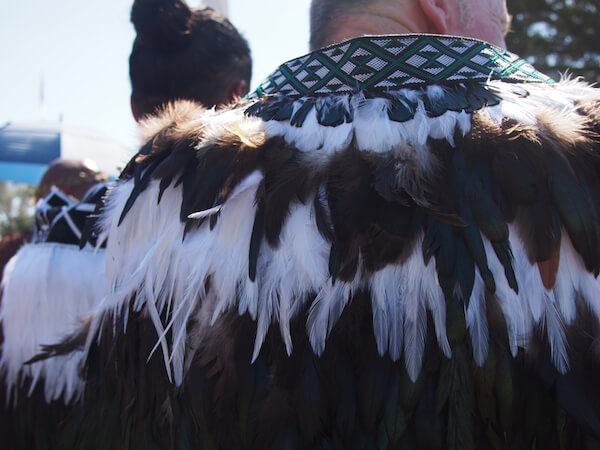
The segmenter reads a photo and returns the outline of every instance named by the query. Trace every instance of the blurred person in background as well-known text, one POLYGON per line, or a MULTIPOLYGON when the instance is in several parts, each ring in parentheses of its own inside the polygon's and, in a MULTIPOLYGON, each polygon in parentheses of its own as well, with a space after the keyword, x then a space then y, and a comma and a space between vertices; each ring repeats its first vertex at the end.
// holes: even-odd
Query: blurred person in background
POLYGON ((55 159, 44 173, 35 192, 34 200, 36 204, 35 220, 33 233, 29 231, 12 233, 4 236, 0 242, 0 274, 2 274, 5 266, 9 259, 18 251, 20 247, 28 242, 33 238, 34 242, 46 241, 52 219, 56 217, 59 210, 65 207, 71 207, 77 204, 91 188, 99 183, 106 183, 110 180, 106 174, 98 170, 91 161, 55 159), (51 208, 50 203, 54 209, 54 213, 50 219, 47 214, 51 208), (47 198, 50 194, 54 199, 47 198))
MULTIPOLYGON (((94 210, 95 202, 104 192, 104 179, 80 162, 62 160, 53 163, 40 183, 37 194, 41 200, 36 212, 36 243, 25 244, 9 263, 2 281, 3 298, 0 307, 2 354, 0 361, 0 402, 4 408, 0 414, 0 447, 13 449, 54 448, 59 445, 58 434, 50 430, 64 423, 65 411, 78 400, 82 384, 79 375, 63 379, 62 375, 72 369, 72 376, 78 371, 76 358, 59 358, 54 362, 24 363, 39 352, 42 345, 55 341, 92 310, 105 295, 105 252, 99 241, 80 249, 78 244, 82 235, 86 233, 86 219, 94 210), (64 380, 51 392, 45 389, 47 383, 39 376, 42 372, 51 378, 64 380), (89 193, 79 202, 75 202, 85 190, 89 193)), ((189 8, 185 2, 177 0, 135 0, 131 12, 131 20, 137 32, 130 58, 131 108, 136 121, 147 119, 175 100, 185 100, 207 108, 232 102, 246 94, 250 83, 252 62, 247 42, 227 19, 209 7, 189 8)), ((24 243, 24 239, 11 239, 4 259, 8 258, 24 243)), ((64 435, 59 442, 65 448, 78 448, 65 443, 64 435)))
MULTIPOLYGON (((182 0, 136 0, 132 6, 131 18, 136 34, 129 60, 129 71, 132 91, 131 96, 131 108, 134 118, 138 121, 158 112, 171 101, 186 99, 209 107, 230 103, 244 96, 248 91, 252 69, 252 61, 248 43, 227 18, 210 7, 191 8, 182 0)), ((36 192, 36 202, 46 197, 53 185, 76 200, 80 200, 91 185, 86 184, 92 169, 86 166, 83 161, 69 161, 62 159, 53 163, 44 175, 36 192)), ((0 268, 30 239, 31 233, 6 235, 0 245, 0 268)), ((72 244, 79 234, 50 233, 51 223, 46 220, 42 226, 39 220, 34 239, 39 242, 49 238, 54 241, 72 244), (40 233, 42 227, 45 231, 40 233)), ((69 228, 83 228, 85 216, 79 213, 72 219, 78 223, 69 228)), ((78 210, 91 212, 94 208, 89 205, 78 205, 78 210)), ((93 202, 98 196, 92 196, 83 203, 93 202)), ((61 207, 66 207, 67 198, 61 202, 61 207)), ((103 175, 98 181, 108 181, 103 175)), ((35 217, 42 216, 38 210, 35 217)), ((62 230, 66 224, 60 224, 62 230)), ((49 209, 47 205, 41 209, 49 209)))
POLYGON ((170 101, 184 99, 197 102, 208 108, 229 103, 244 96, 248 92, 252 69, 252 63, 248 43, 225 17, 210 7, 190 8, 185 2, 177 0, 136 0, 131 10, 131 20, 137 33, 129 60, 129 70, 132 89, 131 104, 134 117, 138 120, 155 112, 170 101))
MULTIPOLYGON (((251 75, 251 57, 247 42, 223 15, 209 7, 191 8, 182 0, 136 0, 132 6, 131 19, 137 33, 129 59, 131 88, 131 107, 135 120, 140 121, 158 113, 172 101, 187 100, 206 107, 231 103, 247 93, 251 75)), ((88 213, 93 212, 95 203, 106 190, 99 186, 96 192, 77 205, 68 205, 73 214, 67 224, 60 216, 58 221, 46 220, 38 223, 38 233, 33 233, 36 241, 50 240, 54 242, 75 243, 79 241, 88 213)), ((58 169, 67 163, 63 160, 60 166, 51 170, 52 180, 56 180, 58 187, 73 183, 71 179, 60 180, 58 169)), ((42 185, 47 187, 47 180, 42 180, 42 185)), ((37 211, 36 217, 46 216, 37 211)), ((42 209, 47 209, 49 205, 41 205, 42 209)), ((66 208, 66 204, 61 204, 61 208, 66 208)))
POLYGON ((91 187, 100 182, 109 182, 108 176, 97 168, 94 162, 89 160, 81 160, 57 159, 52 162, 42 177, 35 193, 35 202, 39 201, 50 193, 52 186, 56 186, 64 193, 77 200, 81 200, 91 187))

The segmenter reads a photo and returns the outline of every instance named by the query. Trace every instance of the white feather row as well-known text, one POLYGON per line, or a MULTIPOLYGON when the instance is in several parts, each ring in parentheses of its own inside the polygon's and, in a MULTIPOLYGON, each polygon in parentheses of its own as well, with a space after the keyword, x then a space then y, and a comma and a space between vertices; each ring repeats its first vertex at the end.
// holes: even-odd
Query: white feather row
MULTIPOLYGON (((278 121, 272 120, 265 123, 265 131, 268 137, 283 136, 288 143, 294 145, 302 152, 311 153, 311 159, 325 161, 327 156, 346 149, 353 140, 359 150, 381 153, 393 152, 398 158, 413 161, 424 170, 432 166, 429 161, 430 153, 424 150, 428 139, 445 139, 453 145, 456 129, 464 136, 470 129, 470 116, 464 112, 448 111, 438 117, 428 117, 422 97, 413 90, 404 89, 388 95, 397 96, 399 100, 407 98, 418 105, 413 118, 405 122, 397 122, 389 119, 388 112, 392 105, 392 100, 381 98, 367 98, 362 94, 348 95, 341 98, 346 109, 351 109, 354 113, 352 122, 346 122, 337 126, 324 126, 318 123, 316 108, 312 108, 306 117, 301 127, 291 125, 289 121, 278 121)), ((443 89, 437 86, 426 93, 433 97, 443 93, 443 89)), ((294 111, 301 106, 302 102, 296 102, 294 111)), ((317 99, 318 102, 330 101, 330 99, 317 99)), ((334 101, 339 102, 340 97, 336 97, 334 101)))
MULTIPOLYGON (((471 129, 470 115, 465 112, 447 111, 437 117, 429 117, 424 104, 425 97, 434 101, 445 94, 445 87, 433 85, 423 90, 402 89, 388 92, 388 97, 396 97, 397 102, 406 99, 418 105, 413 117, 405 122, 397 122, 389 119, 388 112, 392 106, 390 98, 367 98, 361 93, 316 99, 317 104, 342 104, 347 111, 353 111, 353 121, 334 126, 322 126, 317 119, 317 107, 310 110, 301 126, 291 125, 289 121, 268 120, 264 127, 267 136, 283 136, 287 142, 296 146, 301 152, 310 153, 314 162, 325 161, 329 155, 343 150, 353 141, 359 150, 381 153, 394 152, 398 158, 416 162, 424 170, 431 166, 429 161, 430 153, 426 151, 427 139, 447 140, 453 146, 456 131, 465 136, 471 129)), ((491 80, 488 84, 502 99, 498 105, 482 107, 478 112, 500 124, 505 117, 526 125, 534 125, 538 123, 540 113, 547 110, 569 117, 568 123, 581 123, 581 116, 577 110, 580 99, 600 99, 597 89, 576 80, 564 80, 553 85, 531 83, 523 85, 518 85, 491 80)), ((293 104, 294 112, 302 106, 302 100, 293 104)))
MULTIPOLYGON (((165 192, 160 205, 148 215, 148 205, 155 205, 159 182, 154 182, 138 199, 121 227, 114 226, 132 183, 123 183, 115 188, 104 221, 112 224, 107 252, 113 289, 104 306, 116 313, 135 295, 135 309, 146 306, 160 336, 158 343, 165 351, 165 363, 176 384, 181 384, 184 369, 188 322, 193 315, 203 327, 211 327, 225 311, 236 308, 240 314, 247 312, 258 322, 253 358, 258 355, 270 325, 277 324, 288 353, 293 352, 289 323, 303 307, 310 306, 306 332, 316 354, 323 353, 328 335, 357 289, 368 289, 372 300, 374 334, 379 351, 397 361, 402 354, 411 379, 416 379, 421 368, 427 330, 427 311, 431 315, 439 347, 448 358, 452 355, 446 332, 446 305, 437 277, 434 260, 424 265, 420 244, 416 243, 414 253, 402 264, 388 266, 369 276, 364 276, 360 270, 352 283, 332 282, 328 272, 329 245, 318 232, 311 199, 305 204, 294 204, 282 231, 279 248, 273 249, 263 242, 259 256, 256 282, 250 282, 248 275, 248 251, 255 209, 254 195, 263 175, 255 172, 242 182, 229 201, 220 206, 220 216, 212 232, 205 224, 182 240, 183 226, 178 220, 179 190, 171 188, 165 192), (166 328, 160 321, 159 315, 167 309, 172 312, 166 328), (165 341, 166 329, 171 329, 174 337, 170 343, 165 341), (305 302, 316 293, 316 297, 310 305, 305 302), (204 290, 210 278, 210 293, 204 290)), ((485 285, 477 271, 473 290, 465 313, 476 362, 482 364, 487 357, 489 342, 486 301, 493 297, 497 301, 506 321, 511 351, 515 356, 519 348, 527 350, 535 327, 540 327, 550 342, 554 364, 561 372, 568 370, 569 360, 564 325, 574 321, 577 302, 584 302, 600 318, 600 283, 588 272, 564 233, 557 284, 551 292, 545 290, 536 266, 530 263, 516 230, 510 226, 510 242, 514 256, 514 267, 520 290, 518 295, 511 289, 490 243, 484 238, 489 266, 496 280, 496 296, 486 295, 485 285)))
POLYGON ((65 402, 69 401, 81 391, 82 383, 78 373, 83 352, 77 351, 67 356, 55 357, 28 365, 23 364, 42 351, 41 346, 56 343, 76 329, 80 322, 88 316, 100 302, 106 291, 104 267, 105 263, 104 251, 79 250, 77 246, 51 243, 26 244, 7 264, 2 283, 3 294, 0 315, 4 340, 0 365, 9 394, 16 393, 15 389, 22 386, 27 378, 31 380, 27 387, 30 393, 38 382, 44 382, 46 401, 59 399, 62 395, 65 402))

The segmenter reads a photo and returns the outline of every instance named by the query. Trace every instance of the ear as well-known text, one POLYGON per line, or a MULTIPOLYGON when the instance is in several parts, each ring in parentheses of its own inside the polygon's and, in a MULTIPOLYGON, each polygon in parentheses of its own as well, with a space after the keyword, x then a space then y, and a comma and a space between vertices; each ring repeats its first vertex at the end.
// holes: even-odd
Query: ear
POLYGON ((432 26, 432 31, 439 34, 449 34, 451 27, 452 16, 457 13, 458 7, 452 0, 418 0, 422 10, 428 21, 432 26))
POLYGON ((234 82, 230 85, 228 89, 226 98, 228 103, 240 99, 247 94, 249 89, 248 84, 245 80, 239 80, 234 82))

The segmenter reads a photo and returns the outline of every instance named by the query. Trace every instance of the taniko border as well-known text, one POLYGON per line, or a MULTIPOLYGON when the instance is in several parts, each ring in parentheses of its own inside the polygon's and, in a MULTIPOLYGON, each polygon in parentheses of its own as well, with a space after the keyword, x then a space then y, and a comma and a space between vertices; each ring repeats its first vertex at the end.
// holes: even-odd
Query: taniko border
POLYGON ((295 97, 355 92, 359 90, 388 90, 434 83, 456 83, 497 79, 512 82, 538 82, 553 83, 552 79, 538 71, 532 66, 516 55, 485 42, 470 38, 436 35, 392 35, 360 37, 321 49, 284 63, 264 81, 259 86, 248 98, 256 98, 276 93, 290 97, 295 97))

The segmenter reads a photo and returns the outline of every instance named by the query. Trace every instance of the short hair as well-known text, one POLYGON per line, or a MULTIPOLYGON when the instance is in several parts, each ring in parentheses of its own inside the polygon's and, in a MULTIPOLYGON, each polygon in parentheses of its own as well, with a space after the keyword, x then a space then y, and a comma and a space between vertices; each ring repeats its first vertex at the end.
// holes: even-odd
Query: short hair
POLYGON ((208 6, 192 10, 181 0, 135 0, 131 12, 131 20, 137 33, 129 60, 133 102, 139 115, 150 114, 167 102, 178 99, 187 99, 211 106, 224 100, 231 82, 243 80, 250 84, 252 62, 248 43, 225 17, 208 6))
POLYGON ((108 175, 96 168, 94 163, 88 160, 78 160, 62 159, 58 158, 52 162, 44 173, 38 185, 35 195, 35 199, 38 200, 44 197, 51 191, 51 187, 55 186, 65 193, 79 200, 81 200, 89 189, 98 183, 109 181, 108 175))
POLYGON ((359 6, 371 3, 379 0, 312 0, 310 8, 310 48, 314 50, 330 44, 330 37, 335 26, 335 20, 342 15, 353 11, 359 6))

